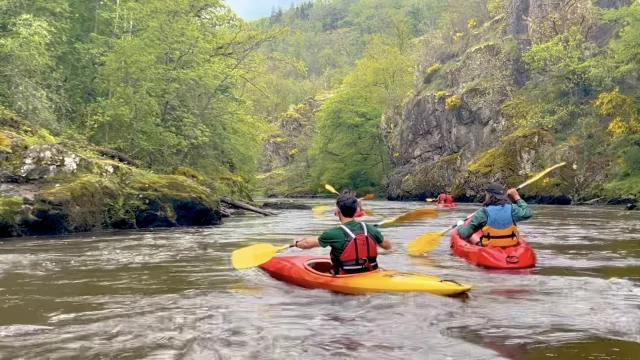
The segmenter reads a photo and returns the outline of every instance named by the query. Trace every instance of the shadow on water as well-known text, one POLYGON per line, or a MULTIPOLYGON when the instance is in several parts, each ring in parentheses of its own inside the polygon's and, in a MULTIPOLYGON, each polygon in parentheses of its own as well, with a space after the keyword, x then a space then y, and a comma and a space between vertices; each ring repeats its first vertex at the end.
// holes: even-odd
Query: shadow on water
MULTIPOLYGON (((447 238, 425 256, 408 257, 404 246, 424 232, 442 231, 479 208, 477 204, 464 205, 439 213, 438 217, 382 228, 382 232, 396 244, 392 254, 379 257, 381 268, 419 272, 474 285, 471 292, 457 299, 421 294, 379 294, 364 296, 345 296, 324 291, 299 288, 274 280, 257 269, 234 271, 229 258, 231 251, 261 241, 283 246, 298 237, 319 235, 325 228, 335 225, 335 218, 328 213, 316 219, 311 211, 293 210, 276 217, 249 216, 231 219, 217 227, 89 234, 51 239, 21 240, 0 243, 0 359, 25 358, 211 359, 360 358, 401 359, 636 359, 640 351, 640 213, 626 213, 610 208, 533 206, 534 218, 520 226, 539 256, 536 269, 513 272, 483 270, 451 255, 447 238)), ((423 203, 397 203, 369 200, 364 205, 376 215, 362 219, 369 224, 394 217, 410 209, 428 206, 423 203)), ((331 204, 332 200, 303 201, 313 206, 331 204)), ((327 249, 313 249, 312 254, 327 254, 327 249)), ((303 253, 297 249, 288 249, 283 254, 303 253)))

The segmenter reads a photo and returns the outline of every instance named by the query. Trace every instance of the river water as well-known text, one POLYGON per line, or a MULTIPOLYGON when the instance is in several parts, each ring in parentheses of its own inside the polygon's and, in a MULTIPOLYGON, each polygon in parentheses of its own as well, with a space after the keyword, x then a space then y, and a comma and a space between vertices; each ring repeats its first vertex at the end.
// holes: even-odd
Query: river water
MULTIPOLYGON (((336 222, 330 213, 317 220, 310 211, 287 211, 276 217, 245 216, 227 220, 219 227, 93 234, 52 239, 16 240, 0 243, 0 359, 372 359, 639 359, 640 351, 640 213, 628 213, 616 208, 533 206, 534 218, 521 224, 522 231, 537 251, 539 259, 537 269, 515 272, 486 271, 473 266, 450 254, 447 241, 424 257, 407 257, 403 246, 424 232, 442 230, 477 209, 477 205, 463 205, 457 209, 442 210, 437 218, 387 228, 382 232, 396 244, 392 254, 379 257, 383 268, 421 272, 474 285, 467 298, 447 298, 426 294, 349 296, 299 288, 274 280, 257 269, 234 271, 228 256, 234 250, 257 241, 285 244, 302 235, 316 235, 336 222)), ((425 204, 370 201, 364 204, 376 214, 371 223, 425 204)), ((327 253, 325 249, 313 249, 311 253, 327 253)), ((305 201, 316 206, 321 200, 305 201)))

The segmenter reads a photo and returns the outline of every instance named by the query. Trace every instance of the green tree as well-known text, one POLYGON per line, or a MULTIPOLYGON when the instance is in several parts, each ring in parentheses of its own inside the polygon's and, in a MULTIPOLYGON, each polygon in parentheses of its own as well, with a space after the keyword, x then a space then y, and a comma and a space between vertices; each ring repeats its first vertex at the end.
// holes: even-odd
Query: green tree
POLYGON ((355 188, 379 186, 382 179, 389 169, 388 153, 380 127, 383 111, 401 103, 411 85, 411 63, 407 57, 402 55, 397 47, 386 43, 382 38, 376 38, 366 50, 365 57, 357 62, 354 70, 346 77, 340 90, 321 107, 316 136, 311 152, 312 164, 311 174, 317 185, 328 183, 355 188))

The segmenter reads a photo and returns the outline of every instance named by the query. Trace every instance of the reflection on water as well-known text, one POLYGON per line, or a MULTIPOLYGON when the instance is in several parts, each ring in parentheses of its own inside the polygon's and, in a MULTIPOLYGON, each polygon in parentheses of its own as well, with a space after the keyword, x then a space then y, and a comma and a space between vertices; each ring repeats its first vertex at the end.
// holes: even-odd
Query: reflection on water
MULTIPOLYGON (((487 271, 473 266, 450 254, 447 238, 435 249, 423 257, 408 257, 403 246, 426 231, 441 231, 478 208, 472 204, 441 211, 439 217, 382 229, 386 236, 397 244, 391 254, 379 257, 383 268, 421 272, 475 285, 466 299, 436 297, 428 294, 381 294, 365 296, 345 296, 318 290, 301 289, 276 281, 256 269, 234 271, 228 254, 240 247, 264 241, 283 246, 298 237, 316 235, 336 221, 328 212, 317 220, 311 211, 289 211, 273 219, 254 216, 230 219, 221 227, 96 234, 53 239, 21 240, 0 243, 0 359, 26 358, 211 359, 355 358, 442 359, 500 359, 579 358, 636 359, 640 350, 640 234, 640 213, 627 213, 614 208, 534 207, 534 218, 520 227, 538 253, 539 263, 535 269, 515 272, 487 271)), ((421 206, 425 203, 394 203, 370 200, 364 204, 377 215, 364 221, 376 222, 421 206)), ((311 252, 323 255, 328 250, 316 249, 311 252)), ((310 205, 322 205, 318 199, 310 205)))

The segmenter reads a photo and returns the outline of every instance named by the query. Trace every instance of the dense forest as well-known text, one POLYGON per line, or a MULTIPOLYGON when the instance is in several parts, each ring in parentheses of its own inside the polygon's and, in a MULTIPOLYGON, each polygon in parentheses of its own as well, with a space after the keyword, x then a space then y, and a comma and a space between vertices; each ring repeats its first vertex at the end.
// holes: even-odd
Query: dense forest
POLYGON ((541 195, 568 196, 578 199, 636 196, 640 171, 638 48, 640 41, 640 6, 630 1, 548 0, 348 1, 302 3, 285 10, 275 8, 270 17, 255 23, 265 29, 287 28, 290 35, 263 48, 302 61, 301 73, 273 66, 273 88, 285 89, 286 97, 276 103, 284 106, 266 115, 279 130, 266 148, 273 166, 263 166, 267 193, 316 191, 324 182, 351 188, 384 188, 390 198, 422 198, 451 186, 458 195, 471 194, 488 181, 499 180, 513 185, 533 170, 560 160, 573 165, 535 189, 541 195), (302 99, 315 95, 311 102, 302 99), (283 107, 299 102, 299 106, 283 107))
MULTIPOLYGON (((177 167, 190 167, 213 181, 231 180, 267 194, 314 193, 326 182, 338 187, 387 191, 390 198, 418 197, 455 185, 460 195, 471 190, 460 183, 487 179, 511 182, 511 172, 520 175, 553 160, 551 154, 562 154, 573 165, 545 190, 586 198, 600 195, 623 196, 637 194, 640 169, 640 137, 638 65, 640 61, 640 6, 627 1, 558 0, 323 0, 297 3, 286 9, 274 8, 270 16, 250 23, 238 17, 220 0, 97 0, 93 1, 63 0, 35 1, 0 0, 0 124, 7 127, 16 117, 40 129, 41 135, 113 150, 158 173, 173 173, 177 167), (547 138, 546 150, 534 149, 526 167, 507 170, 484 166, 487 161, 500 164, 509 162, 498 156, 514 136, 547 138), (427 129, 418 130, 420 121, 437 121, 427 129)), ((8 141, 0 136, 0 148, 8 141)))

